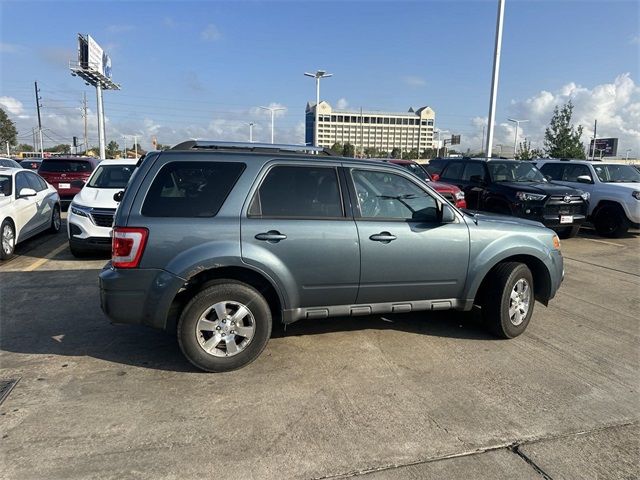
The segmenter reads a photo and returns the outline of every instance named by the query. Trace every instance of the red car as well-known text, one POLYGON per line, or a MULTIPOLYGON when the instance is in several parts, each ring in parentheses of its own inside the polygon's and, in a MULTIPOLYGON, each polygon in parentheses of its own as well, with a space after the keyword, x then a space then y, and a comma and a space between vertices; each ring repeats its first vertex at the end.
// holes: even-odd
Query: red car
POLYGON ((71 202, 76 194, 80 192, 89 177, 100 161, 98 159, 87 157, 50 157, 43 160, 38 170, 38 174, 44 178, 47 182, 55 187, 58 192, 62 206, 68 206, 71 202))
POLYGON ((458 208, 466 208, 467 206, 464 193, 461 189, 454 185, 435 181, 427 171, 422 167, 423 166, 412 160, 404 159, 374 159, 397 165, 409 171, 427 183, 436 191, 458 208))

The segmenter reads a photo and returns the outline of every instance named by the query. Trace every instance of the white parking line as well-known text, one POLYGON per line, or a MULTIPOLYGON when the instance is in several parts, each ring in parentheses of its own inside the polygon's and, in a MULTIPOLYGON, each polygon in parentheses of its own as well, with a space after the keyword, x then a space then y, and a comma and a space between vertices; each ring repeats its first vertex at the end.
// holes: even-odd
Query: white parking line
POLYGON ((586 240, 599 243, 600 243, 617 246, 619 247, 623 247, 626 245, 607 241, 594 239, 586 238, 584 239, 586 240))
POLYGON ((43 265, 49 260, 56 255, 68 247, 66 242, 61 245, 52 251, 44 257, 36 261, 24 269, 23 271, 32 271, 38 268, 43 265))

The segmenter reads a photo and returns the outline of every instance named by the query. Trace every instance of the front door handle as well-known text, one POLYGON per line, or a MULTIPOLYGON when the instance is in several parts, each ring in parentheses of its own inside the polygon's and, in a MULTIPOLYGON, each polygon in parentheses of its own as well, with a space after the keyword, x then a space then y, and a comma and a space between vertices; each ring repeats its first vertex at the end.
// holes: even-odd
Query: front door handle
POLYGON ((374 234, 370 236, 370 240, 377 241, 384 243, 388 243, 396 239, 397 237, 389 233, 389 232, 384 231, 378 234, 374 234))
POLYGON ((287 236, 283 234, 276 230, 271 230, 265 233, 260 233, 254 236, 256 239, 269 242, 270 243, 276 243, 287 238, 287 236))

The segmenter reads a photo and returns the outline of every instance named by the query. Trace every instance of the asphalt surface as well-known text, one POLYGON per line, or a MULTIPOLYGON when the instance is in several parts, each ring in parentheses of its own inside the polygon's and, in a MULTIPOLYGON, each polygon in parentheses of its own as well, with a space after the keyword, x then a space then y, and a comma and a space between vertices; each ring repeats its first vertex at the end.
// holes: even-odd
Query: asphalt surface
POLYGON ((259 360, 241 370, 224 374, 200 374, 183 358, 173 336, 139 326, 111 326, 99 308, 97 275, 106 258, 76 260, 67 251, 65 234, 39 236, 18 247, 16 257, 0 265, 0 379, 20 379, 0 408, 0 479, 36 479, 149 478, 162 479, 220 478, 231 479, 336 478, 359 476, 368 479, 634 479, 640 477, 640 334, 638 313, 640 305, 640 236, 636 231, 619 240, 602 239, 588 232, 562 243, 567 278, 548 308, 538 304, 526 334, 514 340, 497 340, 486 334, 475 316, 448 312, 303 321, 277 331, 259 360))

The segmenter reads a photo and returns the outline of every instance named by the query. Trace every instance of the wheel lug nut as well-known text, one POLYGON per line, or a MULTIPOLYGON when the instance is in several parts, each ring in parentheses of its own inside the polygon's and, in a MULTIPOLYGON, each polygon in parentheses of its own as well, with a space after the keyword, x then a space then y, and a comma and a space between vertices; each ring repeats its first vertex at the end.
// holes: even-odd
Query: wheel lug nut
POLYGON ((216 330, 220 330, 221 328, 222 327, 218 326, 217 325, 216 330))
POLYGON ((224 333, 222 333, 222 337, 223 337, 227 334, 224 333))

